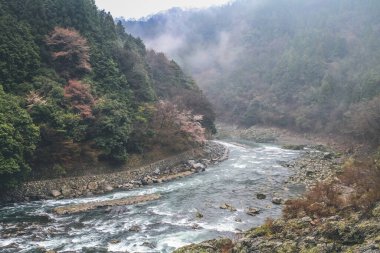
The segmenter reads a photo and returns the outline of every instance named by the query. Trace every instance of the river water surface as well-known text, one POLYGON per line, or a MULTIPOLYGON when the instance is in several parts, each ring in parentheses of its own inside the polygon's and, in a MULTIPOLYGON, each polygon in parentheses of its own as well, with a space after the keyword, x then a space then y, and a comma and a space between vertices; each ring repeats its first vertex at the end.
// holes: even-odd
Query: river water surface
POLYGON ((86 252, 85 248, 95 248, 94 252, 102 252, 106 249, 111 252, 171 252, 177 247, 223 236, 234 238, 237 232, 262 224, 267 217, 277 218, 281 213, 281 206, 271 204, 272 195, 287 198, 300 194, 300 190, 293 188, 287 189, 284 183, 290 175, 288 169, 280 165, 279 161, 288 161, 299 156, 299 151, 285 150, 273 145, 257 144, 246 142, 242 145, 229 142, 222 142, 230 148, 229 159, 217 165, 208 167, 206 171, 182 179, 127 191, 114 192, 106 195, 75 199, 39 201, 0 206, 0 253, 12 252, 31 253, 40 248, 50 249, 60 252, 86 252), (126 207, 122 210, 110 210, 100 209, 80 214, 59 216, 52 213, 52 208, 62 205, 100 200, 114 199, 159 192, 162 196, 161 200, 126 207), (255 216, 247 215, 245 211, 248 207, 261 208, 261 213, 255 216), (219 208, 224 202, 232 205, 238 210, 233 212, 219 208), (256 197, 257 192, 267 194, 267 199, 259 200, 256 197), (197 211, 203 214, 203 218, 196 218, 197 211))

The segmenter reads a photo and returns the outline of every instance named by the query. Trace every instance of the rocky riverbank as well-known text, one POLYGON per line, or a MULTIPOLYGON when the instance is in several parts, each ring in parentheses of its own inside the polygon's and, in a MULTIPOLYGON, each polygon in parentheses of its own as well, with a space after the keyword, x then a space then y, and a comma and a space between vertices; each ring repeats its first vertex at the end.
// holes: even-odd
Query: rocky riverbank
POLYGON ((343 172, 343 163, 349 155, 353 155, 354 148, 350 148, 346 145, 332 145, 335 150, 327 148, 325 141, 314 142, 302 136, 290 135, 284 130, 254 128, 241 130, 230 128, 221 132, 224 138, 246 138, 259 142, 271 142, 283 145, 283 148, 303 150, 303 154, 298 159, 281 164, 289 168, 294 174, 287 181, 288 185, 300 184, 304 185, 306 189, 310 190, 320 182, 323 188, 317 188, 306 197, 301 197, 298 202, 293 202, 291 206, 287 206, 288 210, 295 208, 302 209, 297 206, 307 204, 306 208, 311 213, 323 212, 323 208, 329 214, 323 216, 298 213, 296 218, 285 215, 280 219, 275 220, 269 219, 262 226, 254 228, 237 235, 235 240, 225 238, 206 241, 198 244, 189 245, 176 250, 175 253, 194 253, 198 252, 215 253, 242 253, 291 252, 314 253, 347 252, 370 253, 380 252, 380 202, 365 204, 373 207, 369 209, 355 208, 345 201, 332 212, 329 205, 340 205, 336 203, 328 203, 332 199, 337 198, 341 200, 345 199, 341 191, 350 190, 351 194, 353 189, 341 184, 338 175, 343 172), (313 197, 317 198, 317 202, 306 202, 313 197), (344 156, 339 152, 345 152, 344 156))
POLYGON ((282 166, 289 168, 293 175, 287 179, 287 184, 300 184, 304 185, 307 190, 314 186, 319 182, 326 181, 330 181, 335 179, 336 174, 342 171, 341 166, 344 160, 341 154, 328 149, 323 146, 317 146, 319 147, 312 146, 308 146, 300 148, 304 151, 301 156, 297 159, 293 160, 289 162, 281 163, 282 166))
POLYGON ((347 136, 343 136, 330 134, 324 134, 300 133, 285 129, 276 127, 258 126, 253 126, 249 128, 241 128, 220 123, 217 126, 218 133, 216 136, 217 139, 231 139, 248 140, 260 143, 273 143, 286 146, 298 146, 302 147, 311 146, 315 148, 322 147, 322 146, 329 147, 335 151, 352 155, 368 154, 370 151, 370 147, 364 143, 359 143, 358 141, 347 136))
POLYGON ((101 175, 88 176, 64 178, 49 180, 27 182, 17 189, 7 193, 0 194, 0 202, 13 202, 57 198, 55 199, 70 198, 102 194, 116 190, 128 190, 139 187, 156 183, 160 183, 189 175, 203 171, 209 166, 220 162, 228 158, 228 149, 223 145, 217 142, 210 141, 201 148, 191 150, 175 156, 138 168, 127 168, 123 171, 101 175))
POLYGON ((218 125, 218 134, 217 138, 248 140, 260 143, 273 143, 281 146, 286 149, 299 150, 303 151, 301 157, 289 162, 281 163, 281 165, 290 169, 293 174, 288 180, 286 184, 293 184, 304 185, 307 190, 312 187, 318 182, 329 180, 333 180, 336 174, 341 172, 341 165, 345 158, 343 154, 349 154, 351 149, 349 145, 333 143, 327 141, 323 138, 319 139, 310 135, 302 135, 291 132, 288 130, 271 127, 268 128, 255 126, 247 129, 241 129, 236 127, 223 125, 218 125))
POLYGON ((211 253, 271 253, 275 252, 329 253, 335 252, 360 253, 375 253, 380 252, 380 202, 364 216, 362 212, 354 212, 348 216, 342 216, 338 214, 327 218, 317 219, 307 216, 295 219, 287 219, 268 220, 264 225, 250 230, 241 234, 241 238, 235 241, 226 238, 207 241, 199 244, 194 244, 178 249, 173 253, 196 253, 200 252, 211 253))

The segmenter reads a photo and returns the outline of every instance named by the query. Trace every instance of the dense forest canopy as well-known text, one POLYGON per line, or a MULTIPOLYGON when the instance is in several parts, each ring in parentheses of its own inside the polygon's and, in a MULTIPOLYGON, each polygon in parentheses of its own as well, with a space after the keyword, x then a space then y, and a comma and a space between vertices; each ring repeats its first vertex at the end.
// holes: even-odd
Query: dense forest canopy
POLYGON ((123 21, 127 31, 142 38, 148 46, 166 52, 177 60, 187 71, 193 75, 215 107, 220 120, 237 123, 243 126, 249 126, 257 124, 281 126, 306 132, 331 132, 350 135, 379 144, 380 117, 379 104, 380 96, 380 2, 375 0, 337 0, 331 1, 309 0, 275 0, 259 1, 237 0, 225 6, 201 10, 186 11, 175 9, 137 21, 123 21))
POLYGON ((38 175, 39 169, 50 176, 62 176, 68 170, 103 161, 114 164, 121 164, 128 160, 130 154, 144 154, 157 147, 173 152, 178 152, 201 144, 204 140, 206 132, 214 132, 214 114, 209 103, 193 80, 184 74, 176 63, 167 59, 162 53, 147 51, 142 41, 126 33, 120 23, 116 24, 110 14, 98 9, 93 0, 0 0, 0 168, 1 188, 12 186, 25 177, 32 167, 34 175, 38 175), (169 129, 164 130, 156 125, 158 117, 168 117, 173 114, 176 120, 169 129), (188 101, 189 96, 200 103, 194 104, 188 101), (168 108, 162 107, 163 102, 168 108))

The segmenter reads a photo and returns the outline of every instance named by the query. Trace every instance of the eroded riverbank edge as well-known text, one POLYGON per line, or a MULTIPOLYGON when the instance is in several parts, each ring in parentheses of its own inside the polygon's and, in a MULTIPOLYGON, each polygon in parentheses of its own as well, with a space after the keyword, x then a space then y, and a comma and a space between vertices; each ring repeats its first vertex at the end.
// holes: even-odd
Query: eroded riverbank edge
MULTIPOLYGON (((174 253, 196 253, 200 252, 211 253, 253 253, 292 252, 313 253, 350 252, 369 253, 380 252, 380 202, 376 202, 366 212, 352 210, 348 212, 341 212, 325 217, 309 216, 305 214, 295 218, 268 219, 262 226, 252 228, 247 231, 237 234, 234 239, 220 238, 178 248, 174 253)), ((255 127, 248 129, 239 129, 228 125, 219 130, 219 138, 232 140, 239 139, 265 143, 273 143, 291 149, 304 150, 303 154, 298 158, 290 162, 282 163, 282 165, 289 168, 294 174, 288 180, 288 184, 304 184, 308 190, 318 182, 327 183, 332 180, 337 180, 337 175, 342 172, 345 160, 352 156, 362 157, 363 154, 369 154, 370 147, 348 140, 315 135, 305 136, 286 130, 277 128, 255 127)), ((323 204, 325 200, 321 200, 319 204, 323 204)))
POLYGON ((286 149, 297 150, 301 152, 299 157, 290 161, 279 163, 283 166, 286 167, 291 171, 292 175, 287 179, 286 184, 301 185, 308 189, 316 185, 316 183, 328 180, 333 180, 337 173, 341 173, 341 166, 346 159, 352 154, 352 150, 359 148, 357 143, 349 144, 338 138, 335 139, 322 137, 319 138, 315 135, 303 135, 284 129, 273 127, 268 127, 254 126, 248 129, 235 127, 230 125, 218 124, 218 133, 216 138, 225 140, 238 141, 247 141, 259 143, 271 143, 286 149))
POLYGON ((218 142, 208 141, 204 146, 190 150, 174 156, 137 168, 128 168, 122 171, 111 173, 98 175, 62 178, 56 179, 26 182, 17 189, 1 194, 0 199, 0 203, 18 202, 35 200, 73 198, 103 194, 109 192, 116 190, 129 190, 147 185, 164 182, 187 176, 203 171, 209 166, 215 165, 227 159, 229 150, 226 146, 218 142))

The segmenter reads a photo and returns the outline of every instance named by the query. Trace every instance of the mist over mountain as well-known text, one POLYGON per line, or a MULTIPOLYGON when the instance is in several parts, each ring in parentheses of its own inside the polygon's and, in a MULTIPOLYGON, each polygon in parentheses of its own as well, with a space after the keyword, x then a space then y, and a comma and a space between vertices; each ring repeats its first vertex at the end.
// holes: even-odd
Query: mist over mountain
POLYGON ((380 112, 380 49, 377 45, 380 41, 380 2, 373 0, 357 1, 349 0, 323 1, 317 0, 303 1, 299 0, 285 1, 249 1, 239 0, 227 5, 201 10, 186 11, 175 9, 137 21, 122 21, 128 32, 143 39, 147 46, 163 52, 177 61, 186 71, 192 75, 216 108, 220 120, 247 126, 258 124, 273 125, 311 132, 332 132, 351 135, 360 138, 378 142, 380 126, 379 120, 380 112))

